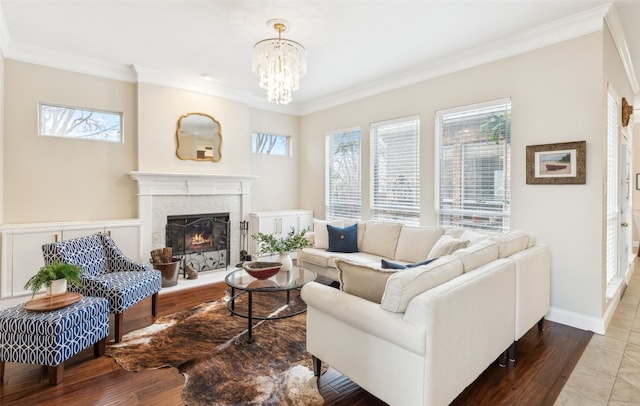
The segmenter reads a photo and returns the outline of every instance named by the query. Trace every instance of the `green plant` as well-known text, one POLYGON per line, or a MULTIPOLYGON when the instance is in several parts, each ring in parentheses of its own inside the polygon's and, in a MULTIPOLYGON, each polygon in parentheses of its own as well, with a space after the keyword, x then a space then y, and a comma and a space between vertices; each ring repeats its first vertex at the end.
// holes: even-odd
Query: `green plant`
POLYGON ((267 234, 259 232, 256 234, 252 235, 252 238, 260 243, 260 248, 259 253, 262 254, 267 253, 271 254, 288 252, 311 246, 307 238, 305 236, 308 229, 304 229, 297 234, 293 228, 286 236, 278 238, 271 234, 267 234))
POLYGON ((39 271, 28 280, 24 287, 26 289, 31 289, 33 292, 32 298, 43 286, 49 287, 52 281, 60 279, 66 279, 69 284, 71 282, 79 286, 83 286, 81 280, 82 269, 80 266, 63 263, 57 261, 41 267, 39 271))

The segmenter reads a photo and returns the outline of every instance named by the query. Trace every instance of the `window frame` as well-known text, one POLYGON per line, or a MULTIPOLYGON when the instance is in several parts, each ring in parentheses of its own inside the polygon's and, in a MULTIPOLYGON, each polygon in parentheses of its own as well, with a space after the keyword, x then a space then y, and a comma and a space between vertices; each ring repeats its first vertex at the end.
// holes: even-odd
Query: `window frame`
MULTIPOLYGON (((420 152, 421 136, 421 120, 418 114, 398 118, 371 123, 369 128, 370 150, 370 183, 370 205, 369 210, 371 219, 378 221, 393 221, 413 225, 419 225, 421 221, 421 156, 420 152), (408 178, 407 182, 414 185, 410 191, 412 203, 406 202, 403 204, 396 200, 397 205, 382 205, 383 201, 377 202, 383 198, 378 194, 377 185, 378 178, 376 171, 376 165, 378 165, 378 128, 401 123, 407 123, 410 125, 415 125, 415 133, 411 134, 415 137, 415 143, 409 147, 415 151, 414 159, 415 170, 408 173, 408 178)), ((395 171, 391 177, 397 177, 395 171)))
POLYGON ((80 107, 42 101, 38 101, 38 136, 57 138, 72 139, 95 141, 100 141, 114 143, 123 143, 125 139, 124 136, 124 113, 122 112, 113 111, 90 108, 80 107), (73 135, 72 133, 66 132, 63 134, 55 134, 45 133, 44 119, 43 115, 44 111, 43 107, 62 109, 91 113, 91 114, 96 113, 103 115, 118 116, 118 130, 116 131, 118 135, 117 139, 103 138, 105 137, 85 136, 73 135))
POLYGON ((347 128, 331 131, 325 133, 325 219, 329 220, 338 219, 362 220, 362 162, 363 132, 361 126, 356 126, 347 128), (330 172, 331 166, 329 161, 331 152, 333 147, 333 137, 340 135, 358 132, 359 137, 358 156, 358 171, 357 180, 358 186, 355 194, 357 202, 357 210, 358 216, 345 214, 335 217, 332 213, 340 211, 332 209, 331 192, 332 185, 330 172), (329 142, 330 138, 332 141, 331 145, 329 142))
POLYGON ((288 135, 275 134, 256 131, 251 132, 251 148, 252 154, 259 155, 270 156, 291 157, 293 149, 293 140, 292 136, 288 135), (255 139, 257 135, 265 135, 271 137, 276 137, 279 139, 284 139, 286 142, 285 148, 287 152, 284 154, 275 153, 267 152, 260 152, 255 150, 255 146, 256 144, 255 139))
MULTIPOLYGON (((510 230, 510 208, 511 178, 511 135, 508 141, 501 145, 505 145, 505 155, 503 159, 502 180, 505 186, 502 199, 503 210, 499 211, 492 210, 485 213, 481 207, 474 209, 457 208, 449 210, 449 215, 454 215, 456 211, 460 218, 471 216, 471 222, 457 221, 450 220, 447 224, 443 224, 443 217, 447 211, 443 209, 441 198, 441 161, 445 162, 443 154, 443 117, 468 112, 471 117, 474 111, 486 110, 489 115, 492 108, 498 109, 502 106, 508 106, 509 115, 511 115, 511 98, 507 97, 484 102, 465 105, 437 111, 435 115, 434 160, 434 206, 439 226, 451 226, 499 232, 510 230), (481 220, 488 216, 489 222, 475 224, 474 216, 481 220), (499 229, 493 226, 491 222, 501 222, 499 229)), ((465 200, 464 170, 460 170, 459 184, 461 185, 459 198, 461 202, 465 200)), ((479 141, 459 143, 463 146, 468 146, 482 142, 486 143, 491 140, 477 140, 479 141)), ((460 155, 462 160, 460 164, 464 167, 466 162, 464 155, 460 155)), ((510 122, 509 135, 511 132, 511 124, 510 122)), ((478 205, 478 198, 475 203, 478 205)), ((498 201, 494 199, 490 201, 498 201)))

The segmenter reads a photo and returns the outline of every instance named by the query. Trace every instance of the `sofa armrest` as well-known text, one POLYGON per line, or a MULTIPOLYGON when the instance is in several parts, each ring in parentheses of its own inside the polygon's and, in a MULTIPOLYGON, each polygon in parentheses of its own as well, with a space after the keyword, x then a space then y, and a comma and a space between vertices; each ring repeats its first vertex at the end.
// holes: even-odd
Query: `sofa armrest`
POLYGON ((515 341, 519 339, 534 325, 546 315, 550 307, 550 250, 548 246, 540 244, 514 254, 508 258, 515 261, 515 290, 516 294, 515 313, 515 341))
POLYGON ((424 324, 426 333, 426 358, 430 360, 427 364, 425 398, 436 397, 431 399, 433 404, 447 404, 470 383, 474 381, 492 362, 510 346, 513 340, 515 294, 514 289, 515 277, 513 261, 506 259, 498 259, 422 293, 412 299, 405 314, 405 320, 424 324), (438 387, 430 387, 434 382, 439 382, 438 387))
POLYGON ((423 326, 404 320, 403 313, 395 313, 384 310, 377 304, 328 286, 315 282, 311 282, 303 287, 301 293, 302 298, 307 304, 309 311, 319 311, 367 333, 399 346, 420 355, 425 355, 425 331, 423 326))

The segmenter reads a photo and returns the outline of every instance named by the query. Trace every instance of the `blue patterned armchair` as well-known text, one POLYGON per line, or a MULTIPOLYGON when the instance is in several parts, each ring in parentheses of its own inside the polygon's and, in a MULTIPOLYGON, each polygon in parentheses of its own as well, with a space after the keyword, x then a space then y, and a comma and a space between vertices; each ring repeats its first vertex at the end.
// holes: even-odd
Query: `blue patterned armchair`
POLYGON ((110 313, 114 313, 115 319, 115 341, 119 342, 122 337, 122 315, 124 311, 146 298, 152 295, 152 316, 156 315, 158 293, 161 288, 161 271, 153 270, 149 264, 138 263, 131 260, 125 256, 108 235, 103 233, 42 245, 45 265, 55 261, 78 265, 83 268, 82 281, 83 287, 69 284, 68 290, 87 296, 102 297, 108 300, 110 313))

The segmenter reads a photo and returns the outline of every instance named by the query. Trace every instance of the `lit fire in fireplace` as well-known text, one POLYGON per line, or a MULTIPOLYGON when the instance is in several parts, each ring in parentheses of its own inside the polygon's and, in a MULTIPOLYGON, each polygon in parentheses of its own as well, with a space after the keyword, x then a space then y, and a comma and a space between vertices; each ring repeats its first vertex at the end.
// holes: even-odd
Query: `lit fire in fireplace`
POLYGON ((201 249, 204 247, 212 247, 213 245, 213 237, 211 236, 207 237, 209 238, 204 238, 202 234, 200 233, 197 233, 193 234, 190 241, 190 245, 192 249, 201 249))

